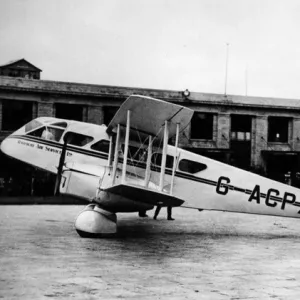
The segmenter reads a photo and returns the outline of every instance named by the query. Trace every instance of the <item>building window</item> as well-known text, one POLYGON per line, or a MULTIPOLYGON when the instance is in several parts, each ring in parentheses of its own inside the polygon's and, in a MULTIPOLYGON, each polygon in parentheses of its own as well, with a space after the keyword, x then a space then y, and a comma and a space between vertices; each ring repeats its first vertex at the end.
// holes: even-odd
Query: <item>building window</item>
POLYGON ((287 143, 288 141, 289 124, 290 118, 284 117, 269 117, 268 120, 268 141, 270 142, 274 142, 287 143))
POLYGON ((2 100, 2 130, 12 131, 18 129, 23 126, 27 123, 32 120, 33 110, 33 102, 26 101, 8 100, 2 100))
POLYGON ((58 104, 55 104, 55 117, 57 118, 73 120, 79 121, 83 121, 83 108, 85 108, 81 105, 71 104, 60 103, 56 103, 58 104))
POLYGON ((193 139, 204 139, 209 140, 213 139, 213 114, 209 113, 195 112, 192 118, 191 123, 191 131, 190 138, 193 139))
POLYGON ((231 140, 244 141, 250 141, 251 139, 251 134, 252 118, 251 116, 243 115, 232 115, 231 118, 231 140))

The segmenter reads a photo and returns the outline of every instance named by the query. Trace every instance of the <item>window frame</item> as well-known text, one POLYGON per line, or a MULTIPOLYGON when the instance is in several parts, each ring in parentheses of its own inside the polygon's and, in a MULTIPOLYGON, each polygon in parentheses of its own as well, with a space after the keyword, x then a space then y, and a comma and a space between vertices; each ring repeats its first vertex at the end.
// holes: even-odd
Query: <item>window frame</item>
POLYGON ((181 158, 178 164, 178 169, 179 171, 191 174, 195 174, 203 171, 207 169, 207 165, 200 162, 195 161, 185 158, 182 159, 181 158), (189 164, 192 163, 195 165, 199 165, 203 166, 198 170, 197 168, 197 171, 193 171, 183 170, 181 167, 181 163, 183 162, 188 162, 189 164))
POLYGON ((84 134, 75 132, 73 131, 66 131, 64 135, 63 136, 63 141, 65 142, 67 138, 68 144, 69 145, 70 145, 78 147, 84 147, 93 142, 94 141, 94 137, 84 134), (79 136, 83 136, 82 137, 90 139, 90 140, 85 143, 82 145, 75 144, 69 141, 70 139, 70 135, 72 134, 79 137, 79 136))
POLYGON ((289 117, 273 116, 269 116, 268 119, 268 134, 267 139, 268 143, 281 143, 286 144, 289 142, 290 136, 290 126, 291 118, 289 117), (276 135, 277 133, 282 134, 283 131, 282 130, 283 126, 281 126, 283 121, 287 122, 285 123, 286 126, 284 134, 284 138, 279 137, 277 141, 276 139, 276 135), (277 124, 275 126, 277 129, 277 125, 281 131, 276 133, 275 131, 279 130, 270 127, 275 125, 273 124, 277 124), (275 132, 270 132, 272 131, 270 130, 274 131, 275 132), (273 133, 274 133, 276 134, 274 135, 273 133))
POLYGON ((108 154, 109 153, 110 141, 106 139, 102 139, 94 143, 90 146, 91 150, 99 152, 108 154), (102 142, 107 142, 108 144, 108 149, 106 153, 106 151, 102 151, 97 149, 95 149, 92 147, 96 145, 97 144, 98 144, 102 142))
POLYGON ((41 126, 32 130, 27 132, 26 135, 29 136, 33 136, 41 139, 46 140, 57 142, 61 141, 62 138, 65 132, 65 129, 60 127, 52 126, 51 125, 43 124, 43 126, 41 126), (45 130, 46 130, 51 133, 53 135, 54 139, 50 139, 43 137, 43 134, 45 130), (58 139, 54 137, 56 136, 51 132, 51 130, 49 131, 49 129, 52 129, 56 130, 61 131, 61 134, 60 134, 58 139), (42 134, 38 135, 33 134, 39 131, 41 131, 41 133, 42 134))
MULTIPOLYGON (((161 167, 162 155, 162 153, 158 152, 154 152, 151 157, 151 164, 155 166, 161 167), (156 163, 157 159, 157 156, 160 156, 160 164, 158 164, 156 163), (155 161, 154 159, 155 156, 155 161)), ((172 169, 174 164, 174 156, 172 155, 167 154, 166 161, 166 168, 168 169, 172 169)))
MULTIPOLYGON (((214 131, 215 121, 214 123, 215 115, 217 114, 210 112, 195 111, 193 116, 191 120, 190 127, 190 138, 191 140, 195 140, 212 141, 214 138, 214 131), (203 115, 207 117, 209 116, 211 119, 212 120, 203 121, 201 122, 209 123, 210 123, 211 127, 211 129, 209 133, 209 136, 205 134, 204 135, 204 136, 200 136, 197 134, 195 134, 196 131, 195 126, 197 126, 198 128, 199 124, 195 124, 195 122, 199 122, 201 121, 197 121, 194 119, 198 116, 196 115, 203 115)), ((204 126, 202 126, 206 128, 208 127, 204 126)))

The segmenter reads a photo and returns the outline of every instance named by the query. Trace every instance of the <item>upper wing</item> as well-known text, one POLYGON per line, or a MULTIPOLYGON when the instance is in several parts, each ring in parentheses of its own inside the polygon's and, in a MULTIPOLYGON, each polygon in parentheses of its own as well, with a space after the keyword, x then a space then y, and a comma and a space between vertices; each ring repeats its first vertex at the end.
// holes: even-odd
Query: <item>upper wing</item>
POLYGON ((131 116, 130 127, 131 131, 130 135, 130 139, 140 141, 149 135, 156 137, 156 142, 160 142, 163 138, 164 132, 162 130, 166 121, 168 121, 169 133, 169 139, 176 134, 176 125, 179 124, 179 131, 182 131, 189 123, 193 115, 194 111, 188 108, 182 106, 149 97, 134 95, 128 98, 121 106, 108 126, 107 131, 108 135, 112 133, 119 123, 121 127, 121 130, 125 130, 128 110, 131 112, 131 116))

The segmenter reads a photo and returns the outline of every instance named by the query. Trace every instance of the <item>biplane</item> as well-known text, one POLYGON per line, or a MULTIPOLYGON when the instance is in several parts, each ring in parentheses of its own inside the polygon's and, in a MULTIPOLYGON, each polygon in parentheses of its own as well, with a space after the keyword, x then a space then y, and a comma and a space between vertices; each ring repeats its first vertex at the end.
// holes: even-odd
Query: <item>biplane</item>
POLYGON ((132 95, 120 107, 108 126, 47 117, 41 117, 33 120, 6 138, 1 145, 1 150, 7 155, 36 167, 56 174, 55 194, 67 195, 83 199, 90 203, 80 212, 75 222, 75 228, 81 237, 103 237, 115 234, 117 230, 117 212, 135 212, 151 210, 155 206, 169 206, 190 209, 223 211, 299 218, 300 214, 300 194, 298 189, 237 168, 182 149, 178 148, 179 134, 189 125, 194 111, 179 105, 148 97, 132 95), (171 138, 174 145, 168 145, 171 138))

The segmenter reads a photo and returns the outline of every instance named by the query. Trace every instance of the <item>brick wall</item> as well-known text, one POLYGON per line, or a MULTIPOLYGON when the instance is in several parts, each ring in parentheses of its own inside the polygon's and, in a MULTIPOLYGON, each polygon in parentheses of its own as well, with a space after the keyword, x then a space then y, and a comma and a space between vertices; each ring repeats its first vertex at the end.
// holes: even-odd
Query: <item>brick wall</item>
POLYGON ((104 123, 104 116, 103 107, 101 106, 89 106, 88 109, 88 114, 87 112, 88 117, 87 118, 87 122, 100 125, 104 123))
POLYGON ((252 156, 251 160, 253 165, 253 167, 265 167, 264 165, 264 161, 262 160, 261 151, 267 149, 268 149, 268 120, 267 116, 257 116, 253 118, 252 137, 252 156))
POLYGON ((53 115, 54 110, 53 109, 53 103, 46 103, 40 102, 39 104, 38 102, 38 106, 37 113, 38 117, 52 117, 53 115))
POLYGON ((292 147, 294 151, 300 151, 300 117, 298 118, 294 118, 292 124, 292 147))
POLYGON ((229 137, 230 131, 230 114, 228 113, 220 113, 218 114, 217 125, 217 147, 220 148, 228 149, 230 146, 230 135, 229 137))

